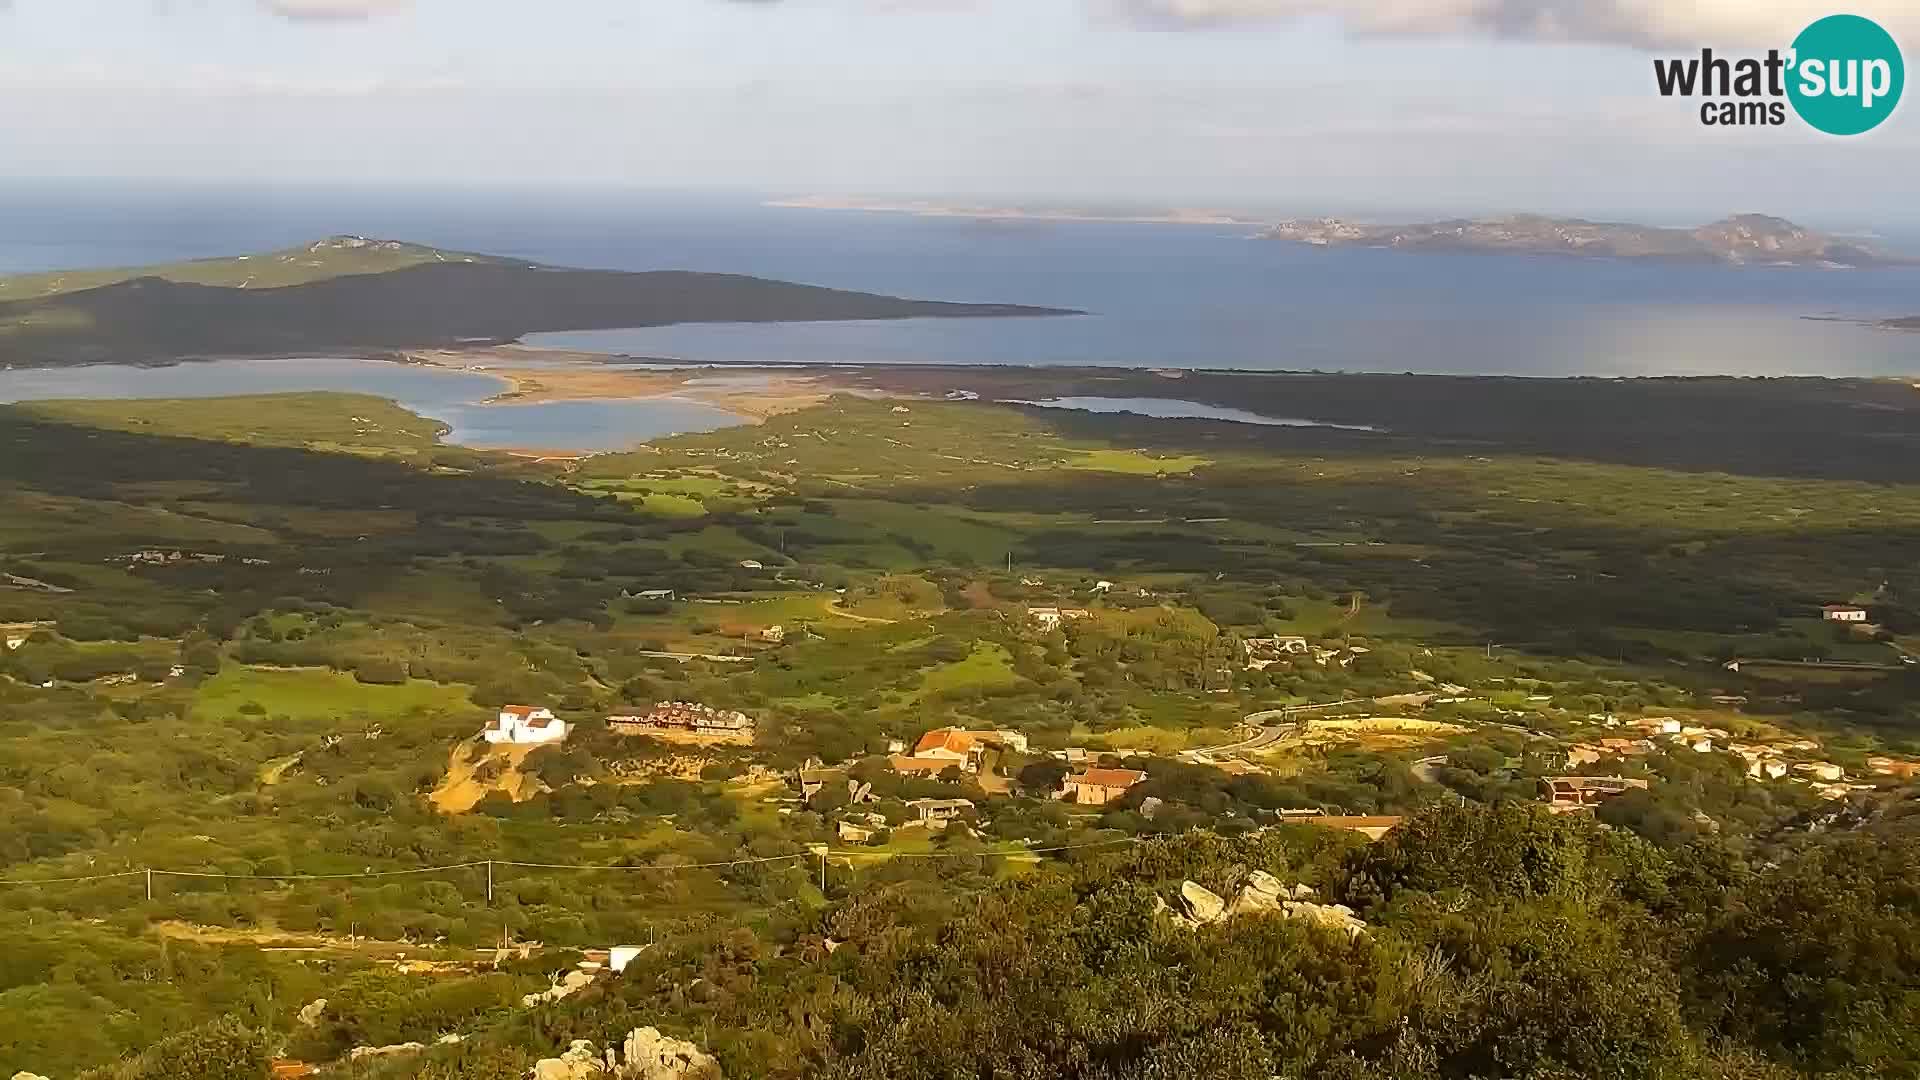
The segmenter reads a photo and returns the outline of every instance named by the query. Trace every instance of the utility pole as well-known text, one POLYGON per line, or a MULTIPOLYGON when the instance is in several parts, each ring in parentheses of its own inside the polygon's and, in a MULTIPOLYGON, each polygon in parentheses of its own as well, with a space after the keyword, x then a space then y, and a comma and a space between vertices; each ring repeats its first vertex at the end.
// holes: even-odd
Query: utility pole
POLYGON ((486 889, 487 901, 490 907, 494 900, 494 861, 489 859, 486 863, 487 878, 486 889))
POLYGON ((146 898, 150 903, 154 899, 153 886, 153 872, 151 868, 147 868, 145 872, 146 898))
POLYGON ((823 852, 820 857, 820 888, 823 898, 826 896, 827 888, 827 855, 823 852))

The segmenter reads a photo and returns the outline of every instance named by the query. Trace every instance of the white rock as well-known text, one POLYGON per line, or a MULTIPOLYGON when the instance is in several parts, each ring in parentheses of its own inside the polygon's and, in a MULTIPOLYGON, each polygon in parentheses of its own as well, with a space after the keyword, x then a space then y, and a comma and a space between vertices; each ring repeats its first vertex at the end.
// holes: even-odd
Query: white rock
POLYGON ((317 1025, 325 1012, 329 1001, 325 998, 319 998, 301 1008, 297 1014, 297 1023, 303 1027, 312 1027, 317 1025))
POLYGON ((1198 923, 1208 923, 1220 918, 1226 907, 1226 900, 1195 882, 1188 880, 1181 885, 1180 896, 1188 915, 1198 923))
POLYGON ((367 1058, 394 1056, 416 1053, 425 1050, 425 1045, 416 1041, 380 1047, 356 1047, 350 1050, 349 1060, 358 1061, 367 1058))
POLYGON ((1254 870, 1248 874, 1243 884, 1243 891, 1251 890, 1267 896, 1278 898, 1288 893, 1287 887, 1272 874, 1259 870, 1254 870))
POLYGON ((667 1037, 654 1028, 646 1027, 632 1031, 624 1042, 624 1061, 618 1075, 626 1080, 723 1080, 717 1060, 690 1042, 667 1037))

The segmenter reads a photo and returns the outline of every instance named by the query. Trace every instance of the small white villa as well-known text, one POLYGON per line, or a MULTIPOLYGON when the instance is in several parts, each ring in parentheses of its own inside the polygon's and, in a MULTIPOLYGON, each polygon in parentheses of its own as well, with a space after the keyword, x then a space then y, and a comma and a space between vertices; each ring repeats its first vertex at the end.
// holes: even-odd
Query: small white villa
POLYGON ((492 744, 530 745, 561 742, 566 738, 569 730, 568 725, 561 721, 547 708, 518 705, 510 705, 502 708, 495 723, 483 730, 484 740, 492 744))

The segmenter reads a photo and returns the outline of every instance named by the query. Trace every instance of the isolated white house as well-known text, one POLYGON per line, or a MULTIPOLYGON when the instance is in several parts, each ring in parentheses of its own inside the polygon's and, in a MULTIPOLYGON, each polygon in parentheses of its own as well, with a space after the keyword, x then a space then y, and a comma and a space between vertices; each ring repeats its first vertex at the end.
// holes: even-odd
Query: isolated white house
POLYGON ((1868 621, 1869 613, 1865 608, 1851 605, 1829 605, 1823 608, 1823 616, 1825 620, 1830 621, 1848 623, 1864 623, 1868 621))
POLYGON ((566 738, 569 730, 568 725, 557 719, 551 711, 543 707, 511 705, 502 708, 495 723, 484 729, 483 737, 490 744, 530 745, 561 742, 566 738))

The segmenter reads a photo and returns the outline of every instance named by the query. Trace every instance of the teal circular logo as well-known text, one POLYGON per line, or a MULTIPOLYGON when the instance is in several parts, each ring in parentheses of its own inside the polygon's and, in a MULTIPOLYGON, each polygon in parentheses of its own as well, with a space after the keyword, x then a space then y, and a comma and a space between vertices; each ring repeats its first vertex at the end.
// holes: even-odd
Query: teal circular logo
POLYGON ((1826 17, 1811 24, 1794 40, 1787 96, 1804 122, 1824 133, 1841 136, 1858 135, 1879 126, 1896 108, 1904 86, 1904 63, 1896 41, 1879 24, 1862 16, 1844 14, 1826 17))

